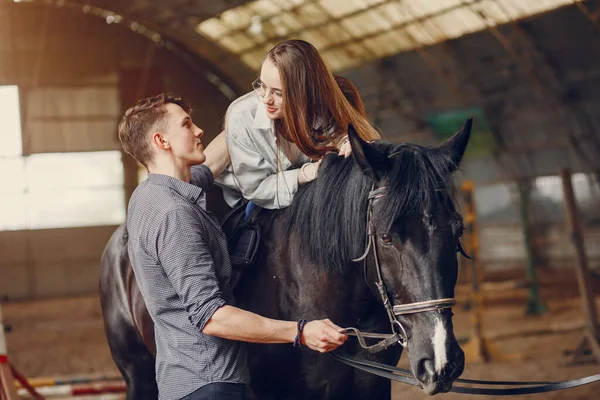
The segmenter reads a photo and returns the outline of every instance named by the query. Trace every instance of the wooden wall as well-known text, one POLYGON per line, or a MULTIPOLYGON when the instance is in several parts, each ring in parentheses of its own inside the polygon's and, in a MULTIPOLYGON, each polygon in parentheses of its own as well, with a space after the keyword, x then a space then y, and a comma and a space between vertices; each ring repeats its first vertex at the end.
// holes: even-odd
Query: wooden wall
MULTIPOLYGON (((22 96, 22 117, 25 130, 24 153, 119 150, 116 127, 122 111, 130 106, 137 98, 164 90, 182 95, 190 101, 195 111, 194 120, 205 132, 205 143, 220 132, 224 114, 230 100, 208 80, 201 59, 192 65, 121 24, 107 24, 104 20, 73 9, 59 9, 36 3, 0 6, 0 85, 18 85, 22 96), (100 104, 67 95, 74 87, 79 94, 88 90, 108 92, 100 104), (54 97, 43 96, 54 92, 54 97)), ((74 228, 13 231, 0 231, 0 296, 22 299, 97 293, 99 262, 103 249, 115 226, 95 226, 74 228)), ((134 185, 135 164, 125 156, 125 185, 134 185)))

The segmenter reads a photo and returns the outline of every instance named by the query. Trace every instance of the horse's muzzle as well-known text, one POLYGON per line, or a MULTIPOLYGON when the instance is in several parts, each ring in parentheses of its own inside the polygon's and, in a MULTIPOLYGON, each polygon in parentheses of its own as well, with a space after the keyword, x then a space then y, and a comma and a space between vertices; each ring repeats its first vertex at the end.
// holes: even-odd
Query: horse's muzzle
POLYGON ((427 394, 432 395, 439 393, 445 393, 450 391, 453 383, 462 373, 464 369, 464 352, 459 347, 452 361, 450 361, 442 368, 440 372, 436 372, 433 365, 433 361, 428 359, 423 360, 419 363, 418 372, 414 375, 420 383, 422 388, 427 394))

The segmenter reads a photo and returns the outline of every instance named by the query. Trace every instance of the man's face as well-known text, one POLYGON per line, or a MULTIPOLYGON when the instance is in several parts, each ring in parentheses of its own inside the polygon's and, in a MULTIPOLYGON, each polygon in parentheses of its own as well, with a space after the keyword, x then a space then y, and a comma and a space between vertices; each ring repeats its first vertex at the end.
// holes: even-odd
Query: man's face
POLYGON ((283 101, 282 96, 282 89, 279 71, 272 61, 267 58, 264 62, 261 69, 260 80, 262 82, 264 93, 261 93, 263 103, 265 104, 267 115, 270 119, 280 119, 282 116, 283 101))
POLYGON ((167 118, 167 130, 163 135, 165 140, 169 143, 173 155, 177 160, 188 166, 202 164, 206 159, 203 145, 200 139, 204 132, 193 123, 189 115, 178 105, 169 102, 166 106, 168 111, 167 118))

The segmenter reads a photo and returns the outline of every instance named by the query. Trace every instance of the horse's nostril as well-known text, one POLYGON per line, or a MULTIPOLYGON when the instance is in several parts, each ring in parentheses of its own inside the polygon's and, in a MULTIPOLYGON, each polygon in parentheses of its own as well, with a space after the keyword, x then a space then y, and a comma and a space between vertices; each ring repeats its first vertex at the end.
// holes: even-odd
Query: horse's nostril
POLYGON ((417 365, 417 370, 415 376, 421 384, 423 389, 427 394, 432 395, 440 392, 440 390, 443 390, 444 382, 441 378, 436 372, 434 368, 434 364, 433 360, 427 359, 421 359, 417 365))
POLYGON ((417 372, 417 377, 422 381, 431 382, 435 382, 438 377, 435 371, 433 360, 427 359, 423 359, 419 361, 417 372))

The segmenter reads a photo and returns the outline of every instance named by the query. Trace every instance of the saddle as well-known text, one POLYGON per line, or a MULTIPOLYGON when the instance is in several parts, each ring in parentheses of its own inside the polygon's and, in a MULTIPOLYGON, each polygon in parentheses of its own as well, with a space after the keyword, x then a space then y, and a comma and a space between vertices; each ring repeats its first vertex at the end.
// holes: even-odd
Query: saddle
POLYGON ((232 268, 231 284, 234 291, 240 281, 244 271, 255 266, 257 258, 258 250, 261 240, 261 231, 257 219, 263 208, 258 207, 254 208, 247 219, 245 218, 246 208, 249 203, 244 202, 227 213, 223 218, 221 222, 221 226, 226 235, 232 268))

